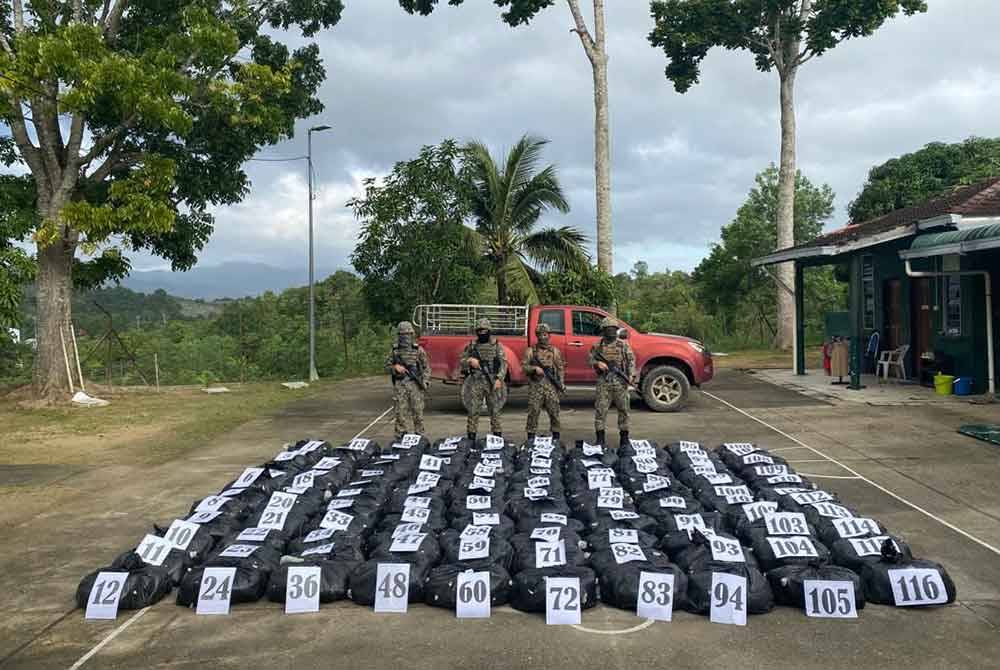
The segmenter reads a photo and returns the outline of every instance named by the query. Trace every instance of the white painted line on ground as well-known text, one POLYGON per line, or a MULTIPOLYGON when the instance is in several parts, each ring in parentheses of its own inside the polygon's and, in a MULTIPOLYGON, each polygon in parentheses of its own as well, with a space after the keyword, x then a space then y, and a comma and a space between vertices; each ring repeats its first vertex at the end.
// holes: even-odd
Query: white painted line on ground
POLYGON ((854 480, 861 478, 858 476, 847 476, 825 475, 821 474, 809 473, 798 471, 797 470, 796 474, 814 478, 834 479, 843 480, 854 480))
MULTIPOLYGON (((68 670, 76 670, 85 664, 85 663, 147 611, 149 606, 138 611, 79 659, 68 670)), ((394 408, 391 406, 372 421, 359 432, 351 439, 356 439, 382 420, 394 408)))
MULTIPOLYGON (((789 447, 777 449, 768 449, 769 452, 774 453, 801 449, 810 447, 804 446, 797 446, 795 447, 789 447)), ((713 395, 703 392, 703 394, 708 395, 720 401, 721 402, 725 402, 713 395)))
POLYGON ((113 631, 71 666, 69 670, 77 670, 93 656, 146 612, 150 608, 146 607, 139 610, 131 617, 113 631))
POLYGON ((589 633, 601 635, 612 635, 627 634, 643 630, 654 624, 656 620, 650 619, 645 619, 643 622, 633 627, 621 630, 604 630, 588 628, 581 625, 573 624, 571 628, 589 633))
POLYGON ((891 497, 985 548, 997 555, 1000 555, 1000 549, 988 543, 895 493, 883 486, 869 479, 850 467, 842 463, 813 447, 739 408, 725 400, 709 392, 702 391, 703 395, 710 397, 743 415, 781 435, 791 441, 834 463, 866 483, 878 489, 891 497))

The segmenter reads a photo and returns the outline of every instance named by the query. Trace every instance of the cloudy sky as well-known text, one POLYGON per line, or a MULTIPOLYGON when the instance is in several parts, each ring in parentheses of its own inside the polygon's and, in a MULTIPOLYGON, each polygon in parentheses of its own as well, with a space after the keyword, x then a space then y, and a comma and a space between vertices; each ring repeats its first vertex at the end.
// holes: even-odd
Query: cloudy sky
MULTIPOLYGON (((346 266, 360 227, 344 206, 366 176, 386 174, 394 162, 412 157, 420 146, 447 138, 478 138, 501 150, 527 131, 551 139, 546 158, 557 164, 572 207, 571 214, 549 216, 547 224, 576 226, 594 237, 592 90, 590 67, 574 34, 566 5, 559 1, 527 28, 508 29, 489 0, 469 0, 460 8, 444 6, 428 18, 405 15, 394 0, 349 0, 341 24, 317 37, 328 73, 320 95, 327 109, 316 118, 300 122, 297 138, 260 152, 262 157, 301 155, 305 149, 305 127, 325 122, 336 129, 313 137, 319 186, 315 205, 318 266, 322 272, 346 266)), ((778 159, 777 77, 756 71, 747 53, 712 52, 704 64, 701 84, 682 97, 662 76, 666 58, 645 41, 651 26, 646 0, 613 0, 607 10, 613 166, 612 179, 616 271, 645 259, 653 269, 692 269, 707 252, 752 185, 754 174, 778 159)), ((799 167, 810 179, 831 184, 838 198, 833 228, 846 222, 846 208, 871 166, 932 141, 959 141, 971 135, 1000 136, 1000 3, 993 0, 930 0, 928 14, 891 21, 871 38, 846 43, 802 67, 797 90, 799 167)), ((255 188, 242 205, 216 211, 217 231, 202 255, 202 265, 247 259, 284 267, 303 267, 307 248, 305 163, 252 162, 248 167, 255 188)), ((157 267, 156 258, 136 258, 136 268, 157 267)))

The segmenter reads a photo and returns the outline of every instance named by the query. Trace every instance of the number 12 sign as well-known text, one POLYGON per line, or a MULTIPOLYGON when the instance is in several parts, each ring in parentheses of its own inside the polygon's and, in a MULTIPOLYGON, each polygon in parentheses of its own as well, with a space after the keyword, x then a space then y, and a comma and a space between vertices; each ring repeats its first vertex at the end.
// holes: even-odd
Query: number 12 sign
POLYGON ((128 574, 127 572, 100 572, 97 576, 88 597, 85 619, 116 619, 120 600, 128 574))

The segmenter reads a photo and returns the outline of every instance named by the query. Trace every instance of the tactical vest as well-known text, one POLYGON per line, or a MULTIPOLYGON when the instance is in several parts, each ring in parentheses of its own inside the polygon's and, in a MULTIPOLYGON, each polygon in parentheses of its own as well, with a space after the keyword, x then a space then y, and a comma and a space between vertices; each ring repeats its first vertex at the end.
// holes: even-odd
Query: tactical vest
POLYGON ((404 365, 416 368, 420 360, 419 353, 419 347, 416 345, 412 345, 408 347, 401 347, 397 345, 397 346, 393 348, 393 355, 403 362, 404 365))
POLYGON ((609 364, 613 364, 619 367, 624 367, 625 358, 624 351, 619 340, 615 339, 612 343, 608 344, 602 339, 599 345, 599 350, 601 354, 609 364))
POLYGON ((547 346, 536 345, 533 349, 534 358, 539 362, 541 367, 547 367, 554 368, 555 364, 555 350, 551 345, 547 346))
POLYGON ((474 346, 473 355, 475 355, 477 351, 484 369, 490 374, 495 375, 499 367, 499 351, 500 345, 495 339, 491 338, 489 342, 484 344, 476 342, 474 346))

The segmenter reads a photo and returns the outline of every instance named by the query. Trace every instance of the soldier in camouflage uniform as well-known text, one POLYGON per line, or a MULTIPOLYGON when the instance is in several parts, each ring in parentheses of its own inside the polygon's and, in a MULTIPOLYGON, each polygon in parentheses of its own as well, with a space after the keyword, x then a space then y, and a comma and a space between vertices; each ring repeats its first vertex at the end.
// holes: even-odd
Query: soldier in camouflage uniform
POLYGON ((430 383, 430 363, 428 355, 422 347, 415 342, 415 332, 411 322, 403 321, 398 326, 398 341, 386 359, 385 370, 392 378, 395 420, 395 433, 398 439, 412 427, 412 432, 423 435, 425 431, 423 417, 426 391, 430 383))
POLYGON ((630 405, 629 388, 635 379, 635 361, 634 354, 627 342, 619 338, 617 320, 607 316, 601 323, 603 337, 591 349, 587 362, 594 367, 598 375, 595 406, 595 423, 596 439, 599 444, 605 444, 606 414, 612 405, 616 407, 618 414, 618 425, 620 433, 620 444, 626 443, 629 438, 629 417, 630 405))
POLYGON ((496 391, 501 390, 505 382, 508 366, 503 348, 491 334, 491 325, 488 319, 482 318, 476 324, 476 339, 467 344, 461 355, 460 362, 463 375, 472 377, 472 388, 467 425, 468 438, 475 440, 478 428, 479 415, 484 399, 490 414, 491 432, 496 435, 502 435, 502 428, 496 401, 496 391))
POLYGON ((537 429, 540 411, 544 408, 549 417, 551 436, 558 441, 560 435, 560 394, 564 387, 564 362, 561 352, 549 343, 550 328, 547 324, 539 323, 535 331, 537 343, 527 348, 522 359, 522 367, 524 374, 530 379, 529 396, 529 404, 526 428, 528 443, 534 439, 537 429))

